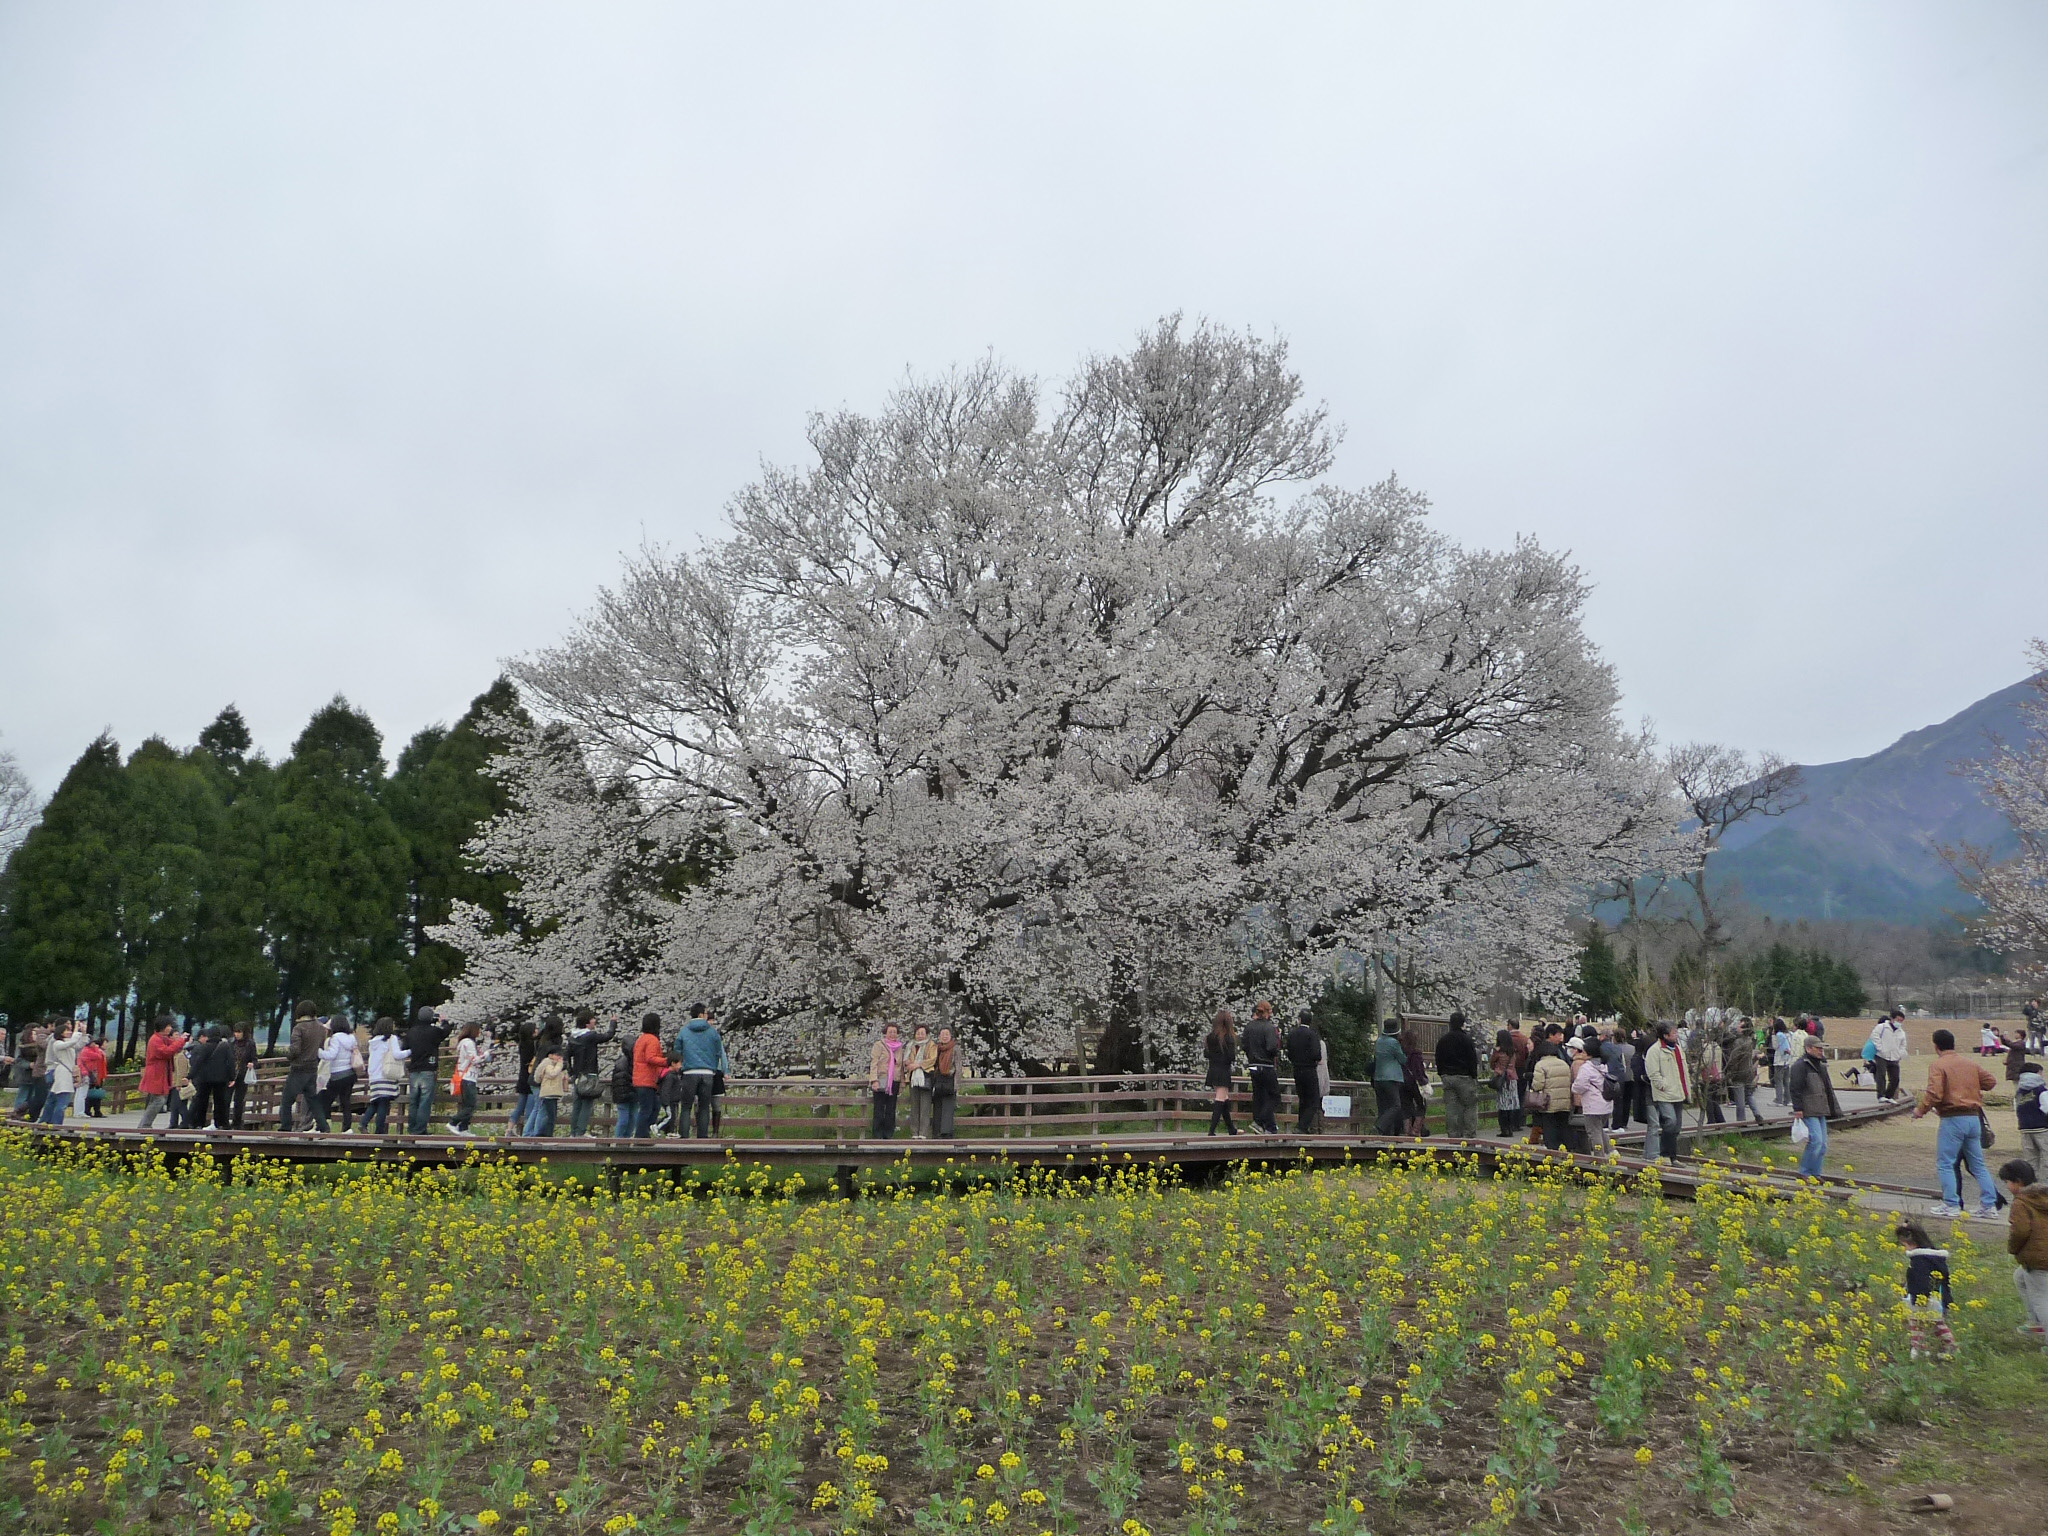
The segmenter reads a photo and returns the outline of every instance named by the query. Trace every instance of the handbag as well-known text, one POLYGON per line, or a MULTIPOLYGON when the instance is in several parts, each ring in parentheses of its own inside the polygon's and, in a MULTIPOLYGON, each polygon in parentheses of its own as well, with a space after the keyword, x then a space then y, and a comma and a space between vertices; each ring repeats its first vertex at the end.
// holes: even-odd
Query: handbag
POLYGON ((580 1099, 595 1099, 601 1096, 603 1085, 599 1074, 593 1071, 579 1074, 574 1078, 574 1094, 580 1099))
POLYGON ((1978 1116, 1982 1129, 1982 1139, 1981 1144, 1984 1149, 1989 1150, 1995 1145, 1995 1134, 1982 1107, 1978 1111, 1978 1116))

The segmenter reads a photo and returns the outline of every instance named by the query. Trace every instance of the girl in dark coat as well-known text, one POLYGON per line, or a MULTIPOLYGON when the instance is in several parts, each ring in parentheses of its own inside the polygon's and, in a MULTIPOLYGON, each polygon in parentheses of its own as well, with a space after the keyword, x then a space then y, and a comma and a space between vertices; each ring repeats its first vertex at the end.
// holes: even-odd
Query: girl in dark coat
POLYGON ((1211 1029, 1204 1040, 1204 1051, 1207 1064, 1205 1083, 1212 1093, 1212 1110, 1207 1134, 1214 1135, 1220 1126, 1231 1135, 1238 1134, 1233 1119, 1231 1099, 1235 1062, 1239 1048, 1234 1015, 1226 1008, 1216 1013, 1211 1029))
POLYGON ((1405 1054, 1405 1077, 1403 1087, 1403 1104, 1405 1119, 1405 1134, 1420 1137, 1426 1135, 1428 1065, 1414 1030, 1408 1029, 1401 1033, 1400 1042, 1405 1054))

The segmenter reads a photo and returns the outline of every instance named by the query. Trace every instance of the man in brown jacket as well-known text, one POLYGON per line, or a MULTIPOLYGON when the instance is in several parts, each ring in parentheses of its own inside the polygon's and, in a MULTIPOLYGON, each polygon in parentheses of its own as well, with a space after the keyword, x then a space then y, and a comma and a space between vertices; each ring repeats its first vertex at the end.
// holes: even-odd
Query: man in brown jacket
POLYGON ((2028 1319, 2022 1331, 2048 1348, 2048 1188, 2036 1182, 2037 1170, 2026 1160, 2014 1159, 2004 1164, 1998 1172, 2012 1195, 2007 1249, 2016 1261, 2015 1279, 2028 1319))
POLYGON ((1997 1197, 1983 1154, 1982 1092, 1995 1086, 1995 1079, 1984 1068, 1956 1053, 1953 1033, 1943 1028, 1931 1036, 1938 1055, 1928 1070, 1927 1087, 1913 1113, 1915 1120, 1932 1111, 1941 1116, 1937 1145, 1937 1167, 1944 1201, 1930 1212, 1939 1218, 1961 1217, 1958 1163, 1966 1160, 1980 1192, 1980 1216, 1989 1220, 1997 1217, 1997 1197))

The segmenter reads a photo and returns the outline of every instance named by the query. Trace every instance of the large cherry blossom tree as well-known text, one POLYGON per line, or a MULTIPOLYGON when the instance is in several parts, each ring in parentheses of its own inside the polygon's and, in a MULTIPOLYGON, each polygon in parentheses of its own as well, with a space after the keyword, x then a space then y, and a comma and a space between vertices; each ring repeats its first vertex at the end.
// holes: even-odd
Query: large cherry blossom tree
POLYGON ((1505 550, 1466 550, 1430 527, 1424 497, 1391 479, 1361 490, 1329 484, 1334 432, 1288 368, 1284 346, 1171 319, 1122 356, 1091 359, 1055 393, 989 362, 899 390, 880 414, 815 417, 808 467, 769 470, 730 504, 731 537, 697 552, 641 551, 563 643, 514 669, 540 725, 503 761, 515 804, 479 841, 477 857, 516 876, 535 923, 512 935, 464 912, 440 935, 472 957, 455 1006, 485 1011, 579 991, 634 1000, 720 995, 755 1063, 836 1057, 843 1035, 880 1011, 962 1028, 985 1063, 1071 1056, 1078 1029, 1122 1022, 1162 1058, 1183 1055, 1197 1019, 1250 987, 1303 983, 1338 952, 1401 957, 1404 975, 1451 999, 1511 978, 1534 989, 1564 985, 1585 888, 1636 872, 1676 821, 1667 781, 1640 739, 1618 728, 1616 682, 1581 628, 1586 582, 1566 559, 1524 540, 1505 550))

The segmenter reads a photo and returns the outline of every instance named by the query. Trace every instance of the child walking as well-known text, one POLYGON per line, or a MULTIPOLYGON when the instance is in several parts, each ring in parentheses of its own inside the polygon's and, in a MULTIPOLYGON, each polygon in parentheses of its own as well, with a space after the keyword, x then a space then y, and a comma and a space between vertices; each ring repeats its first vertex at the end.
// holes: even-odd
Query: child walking
POLYGON ((534 1071, 533 1080, 541 1105, 540 1122, 534 1134, 541 1137, 552 1137, 557 1121, 560 1101, 571 1091, 571 1082, 564 1063, 561 1048, 557 1045, 534 1071))
POLYGON ((1934 1247, 1925 1229, 1915 1222, 1901 1220, 1895 1228, 1895 1238, 1906 1251, 1907 1268, 1906 1289, 1909 1341, 1912 1358, 1919 1358, 1925 1351, 1923 1318, 1931 1318, 1943 1359, 1953 1356, 1957 1346, 1945 1316, 1952 1302, 1948 1250, 1934 1247))
POLYGON ((2020 1332, 2048 1348, 2048 1187, 2037 1183, 2037 1166, 2023 1159, 2012 1159, 1999 1168, 1999 1176, 2011 1193, 2008 1240, 2008 1250, 2015 1261, 2015 1284, 2020 1293, 2027 1319, 2020 1332))

